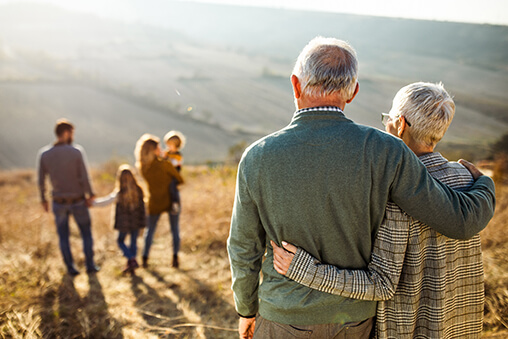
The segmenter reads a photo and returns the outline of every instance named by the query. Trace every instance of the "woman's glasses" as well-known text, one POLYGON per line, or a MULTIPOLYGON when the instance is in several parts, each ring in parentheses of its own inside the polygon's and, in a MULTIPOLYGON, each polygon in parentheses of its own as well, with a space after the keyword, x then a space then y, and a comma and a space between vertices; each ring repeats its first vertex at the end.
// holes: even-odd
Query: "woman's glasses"
MULTIPOLYGON (((401 115, 398 115, 393 117, 388 113, 381 113, 381 120, 382 124, 386 127, 387 123, 391 121, 395 118, 401 117, 401 115)), ((404 121, 405 120, 407 125, 410 127, 411 125, 408 120, 404 117, 404 121)))

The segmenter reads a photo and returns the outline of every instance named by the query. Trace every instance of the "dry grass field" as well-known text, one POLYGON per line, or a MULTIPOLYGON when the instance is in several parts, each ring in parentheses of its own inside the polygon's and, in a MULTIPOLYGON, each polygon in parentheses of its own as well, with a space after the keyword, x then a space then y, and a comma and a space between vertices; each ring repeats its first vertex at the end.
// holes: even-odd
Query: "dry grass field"
MULTIPOLYGON (((40 207, 33 170, 0 171, 0 338, 206 338, 236 338, 237 318, 230 289, 230 274, 225 244, 228 233, 235 183, 235 169, 230 167, 187 167, 184 173, 187 183, 182 188, 183 210, 181 217, 182 248, 180 269, 171 268, 171 242, 167 217, 161 218, 156 235, 149 269, 138 269, 135 276, 124 276, 121 271, 125 263, 116 245, 116 234, 111 225, 111 207, 91 209, 96 260, 102 268, 98 274, 88 276, 85 272, 81 240, 76 226, 72 224, 71 243, 77 266, 83 272, 73 279, 66 275, 60 255, 52 215, 44 213, 40 207)), ((496 215, 482 236, 486 276, 486 295, 484 336, 492 338, 508 337, 508 234, 505 230, 508 218, 508 186, 501 177, 497 186, 498 195, 496 215)), ((116 163, 111 162, 93 172, 94 187, 98 195, 105 195, 113 189, 116 163)))

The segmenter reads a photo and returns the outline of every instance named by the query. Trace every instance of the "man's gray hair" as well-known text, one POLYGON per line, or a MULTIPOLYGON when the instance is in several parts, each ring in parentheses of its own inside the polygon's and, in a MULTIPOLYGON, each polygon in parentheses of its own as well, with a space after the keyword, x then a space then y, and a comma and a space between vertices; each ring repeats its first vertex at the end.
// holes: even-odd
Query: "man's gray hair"
POLYGON ((308 96, 315 97, 322 97, 330 95, 339 91, 346 101, 353 97, 357 83, 358 71, 358 64, 355 51, 347 42, 333 38, 316 37, 309 42, 304 48, 300 54, 293 69, 293 74, 299 79, 301 87, 302 93, 308 96))
POLYGON ((409 129, 411 135, 416 141, 433 147, 441 140, 449 126, 453 118, 455 111, 455 104, 452 98, 445 89, 442 83, 435 84, 431 83, 418 82, 406 86, 399 90, 394 99, 391 114, 403 116, 411 125, 409 129))

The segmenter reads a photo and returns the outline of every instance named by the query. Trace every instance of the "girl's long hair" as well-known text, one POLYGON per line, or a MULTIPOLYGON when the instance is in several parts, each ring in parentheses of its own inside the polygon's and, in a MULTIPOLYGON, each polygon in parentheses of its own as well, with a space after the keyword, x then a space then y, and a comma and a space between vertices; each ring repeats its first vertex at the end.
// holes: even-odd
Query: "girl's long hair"
POLYGON ((154 159, 156 158, 155 151, 159 145, 160 139, 152 134, 145 134, 137 141, 135 150, 134 152, 136 160, 136 166, 142 173, 146 166, 151 164, 154 159))
POLYGON ((142 201, 143 195, 142 189, 138 184, 133 173, 133 169, 128 165, 125 164, 120 166, 117 173, 116 189, 118 193, 117 198, 117 203, 124 207, 126 207, 131 211, 135 210, 138 206, 139 202, 142 201))

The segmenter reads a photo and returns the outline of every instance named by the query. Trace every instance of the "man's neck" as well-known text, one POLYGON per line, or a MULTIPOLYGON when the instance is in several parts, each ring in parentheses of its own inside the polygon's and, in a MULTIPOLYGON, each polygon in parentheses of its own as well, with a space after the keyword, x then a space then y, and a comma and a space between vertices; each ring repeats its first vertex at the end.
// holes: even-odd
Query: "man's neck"
POLYGON ((301 109, 317 107, 331 106, 340 108, 342 111, 345 108, 346 102, 336 95, 321 97, 317 98, 311 97, 303 97, 299 98, 296 102, 298 109, 301 109))
POLYGON ((68 145, 71 143, 67 142, 69 141, 61 138, 58 138, 54 144, 55 145, 68 145))
POLYGON ((434 147, 412 141, 413 142, 410 142, 406 143, 409 148, 415 153, 415 155, 419 157, 425 154, 433 153, 434 151, 434 147))

